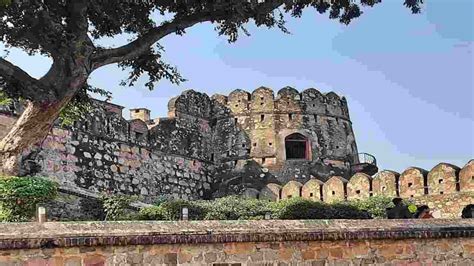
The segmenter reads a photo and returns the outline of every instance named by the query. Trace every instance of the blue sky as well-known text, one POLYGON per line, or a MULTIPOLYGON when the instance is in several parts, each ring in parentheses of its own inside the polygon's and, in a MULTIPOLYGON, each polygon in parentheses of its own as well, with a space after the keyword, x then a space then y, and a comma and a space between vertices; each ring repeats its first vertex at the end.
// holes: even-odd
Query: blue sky
MULTIPOLYGON (((306 10, 300 19, 288 18, 288 27, 292 34, 288 35, 275 29, 269 30, 249 26, 251 37, 242 36, 237 43, 228 44, 225 38, 218 37, 210 23, 205 23, 188 30, 185 36, 170 35, 160 42, 166 48, 165 59, 176 66, 188 81, 177 87, 163 80, 152 92, 144 87, 145 80, 141 80, 132 88, 123 88, 117 84, 128 75, 114 66, 107 66, 93 73, 89 82, 96 86, 109 89, 114 93, 114 102, 127 108, 144 107, 152 110, 152 117, 166 116, 166 105, 170 98, 189 88, 206 92, 210 95, 217 93, 226 94, 237 88, 252 90, 263 85, 277 90, 286 86, 291 86, 299 90, 314 87, 323 92, 333 91, 347 98, 359 150, 376 155, 380 169, 389 169, 401 172, 409 166, 418 166, 428 170, 440 162, 452 163, 461 167, 474 156, 474 127, 473 40, 473 2, 469 0, 427 0, 422 14, 413 15, 402 4, 402 0, 387 0, 371 9, 366 9, 361 17, 348 26, 342 25, 310 9, 306 10)), ((14 49, 7 58, 27 70, 31 75, 38 77, 46 72, 50 64, 48 58, 30 57, 14 49)), ((126 41, 126 36, 103 41, 102 44, 119 45, 126 41)))

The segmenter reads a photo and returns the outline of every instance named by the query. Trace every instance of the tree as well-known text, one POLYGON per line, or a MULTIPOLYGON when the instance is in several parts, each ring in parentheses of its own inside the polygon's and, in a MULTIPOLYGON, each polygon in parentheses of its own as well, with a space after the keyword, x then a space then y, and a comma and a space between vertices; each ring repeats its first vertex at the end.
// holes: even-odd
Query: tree
MULTIPOLYGON (((184 34, 186 29, 199 23, 208 22, 215 24, 218 34, 227 36, 230 42, 235 42, 240 33, 249 34, 244 26, 251 21, 257 26, 276 27, 287 33, 283 13, 289 13, 295 17, 301 17, 303 9, 311 7, 321 14, 329 10, 329 17, 346 24, 361 14, 360 6, 373 6, 382 0, 266 0, 249 0, 245 1, 227 0, 200 1, 195 0, 24 0, 0 0, 0 32, 7 47, 19 48, 32 55, 37 54, 50 57, 53 63, 49 71, 42 77, 37 80, 4 58, 0 58, 0 91, 11 98, 20 98, 26 102, 26 108, 12 129, 0 142, 0 173, 13 175, 18 173, 19 159, 21 154, 46 137, 62 109, 73 100, 84 98, 91 89, 87 84, 88 78, 94 70, 106 65, 115 64, 122 68, 131 70, 128 80, 123 83, 131 86, 143 74, 148 75, 150 81, 146 84, 151 90, 155 83, 162 79, 167 79, 176 84, 183 81, 176 68, 161 60, 162 47, 157 43, 163 38, 171 34, 184 34), (105 37, 111 37, 124 33, 131 34, 136 38, 129 43, 119 47, 107 48, 94 44, 96 40, 105 37)), ((420 12, 421 0, 404 0, 404 4, 415 13, 420 12)))

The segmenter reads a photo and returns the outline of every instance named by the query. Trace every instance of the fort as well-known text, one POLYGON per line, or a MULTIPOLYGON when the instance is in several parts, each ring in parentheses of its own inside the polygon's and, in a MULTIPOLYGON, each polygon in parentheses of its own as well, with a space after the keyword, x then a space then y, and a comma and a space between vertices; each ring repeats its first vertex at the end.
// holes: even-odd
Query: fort
MULTIPOLYGON (((251 93, 237 89, 228 95, 214 95, 210 97, 203 93, 189 90, 170 100, 168 106, 168 117, 152 119, 149 109, 143 108, 130 109, 130 120, 123 117, 123 107, 112 103, 94 100, 92 110, 81 120, 69 126, 55 126, 45 140, 34 147, 22 159, 22 175, 46 177, 59 183, 64 193, 69 193, 67 198, 77 206, 85 206, 84 195, 95 195, 107 191, 120 194, 139 195, 144 203, 153 203, 159 196, 170 195, 175 198, 192 199, 206 199, 233 194, 276 200, 292 197, 302 197, 330 202, 339 200, 365 198, 375 195, 398 196, 424 202, 443 210, 443 217, 458 217, 462 207, 473 202, 474 182, 474 161, 470 161, 462 168, 442 162, 429 171, 414 167, 399 173, 386 170, 378 172, 375 156, 359 153, 351 124, 348 105, 345 98, 331 92, 324 94, 312 88, 300 92, 287 86, 275 94, 270 88, 260 87, 251 93), (71 199, 70 194, 80 198, 71 199)), ((0 115, 0 137, 12 126, 21 109, 4 107, 0 115)))

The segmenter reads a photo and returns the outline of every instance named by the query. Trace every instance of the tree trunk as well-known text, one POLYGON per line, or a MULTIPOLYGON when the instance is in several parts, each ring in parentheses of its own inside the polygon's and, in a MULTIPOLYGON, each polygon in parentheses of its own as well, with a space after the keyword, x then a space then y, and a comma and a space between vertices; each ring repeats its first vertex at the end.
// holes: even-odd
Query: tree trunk
POLYGON ((73 96, 67 96, 62 99, 51 103, 40 103, 28 101, 25 109, 19 119, 10 131, 0 142, 0 175, 8 176, 19 175, 20 159, 23 152, 28 151, 29 148, 45 139, 49 133, 62 108, 66 106, 73 96))

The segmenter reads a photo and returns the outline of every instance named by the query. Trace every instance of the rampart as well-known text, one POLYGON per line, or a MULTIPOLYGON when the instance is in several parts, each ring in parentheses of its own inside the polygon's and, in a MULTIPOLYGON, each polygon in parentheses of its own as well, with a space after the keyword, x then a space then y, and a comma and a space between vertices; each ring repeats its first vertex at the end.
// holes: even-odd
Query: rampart
MULTIPOLYGON (((82 120, 75 122, 73 126, 62 127, 58 124, 44 141, 33 148, 33 152, 23 158, 22 174, 47 177, 59 182, 63 186, 89 190, 96 193, 108 191, 117 193, 141 195, 150 203, 159 195, 193 199, 240 193, 246 188, 260 189, 269 182, 283 183, 293 179, 304 182, 310 179, 311 175, 324 179, 332 175, 349 176, 351 163, 357 162, 357 149, 350 121, 346 100, 333 93, 322 94, 313 88, 300 92, 288 87, 280 90, 275 97, 271 89, 261 87, 250 93, 238 89, 227 96, 217 95, 210 97, 205 94, 189 90, 170 100, 168 117, 151 119, 149 110, 142 108, 131 109, 129 120, 123 118, 123 106, 94 100, 92 109, 82 120)), ((3 126, 0 133, 4 135, 19 113, 2 112, 0 119, 3 126)))
POLYGON ((267 199, 275 201, 293 197, 301 197, 312 200, 328 202, 363 199, 375 196, 400 197, 411 200, 417 204, 425 204, 434 210, 438 210, 441 217, 448 218, 460 217, 462 209, 469 204, 474 204, 474 160, 470 160, 462 169, 454 165, 446 163, 440 163, 429 171, 411 166, 400 174, 396 172, 387 170, 382 171, 373 176, 361 173, 356 173, 348 180, 339 176, 334 176, 323 182, 316 178, 303 183, 291 181, 283 185, 272 183, 267 184, 264 188, 258 191, 251 189, 244 194, 249 197, 267 199))
MULTIPOLYGON (((227 96, 217 95, 210 97, 205 94, 189 90, 170 100, 168 106, 168 117, 151 119, 149 110, 142 108, 131 109, 129 120, 123 118, 123 107, 107 102, 93 101, 93 108, 84 118, 70 126, 62 127, 58 124, 44 141, 40 143, 22 158, 22 174, 26 175, 46 177, 75 192, 82 190, 97 194, 109 191, 120 194, 140 195, 144 202, 151 203, 158 197, 164 195, 187 199, 209 198, 235 194, 280 198, 300 196, 327 201, 361 198, 379 194, 390 196, 398 195, 405 198, 416 198, 434 195, 433 200, 438 201, 459 193, 469 193, 474 190, 472 161, 461 170, 453 165, 442 164, 429 172, 418 168, 409 168, 401 174, 385 170, 372 177, 360 172, 354 175, 353 166, 360 163, 346 100, 332 92, 323 94, 315 89, 308 89, 301 92, 289 87, 279 90, 275 96, 271 89, 260 87, 251 93, 237 89, 227 96)), ((17 113, 2 109, 0 113, 0 134, 4 134, 19 114, 18 108, 13 108, 17 113)))
POLYGON ((96 265, 285 265, 474 265, 474 220, 470 219, 440 220, 368 220, 360 221, 352 220, 236 221, 160 222, 80 223, 46 223, 0 224, 0 265, 96 265))

